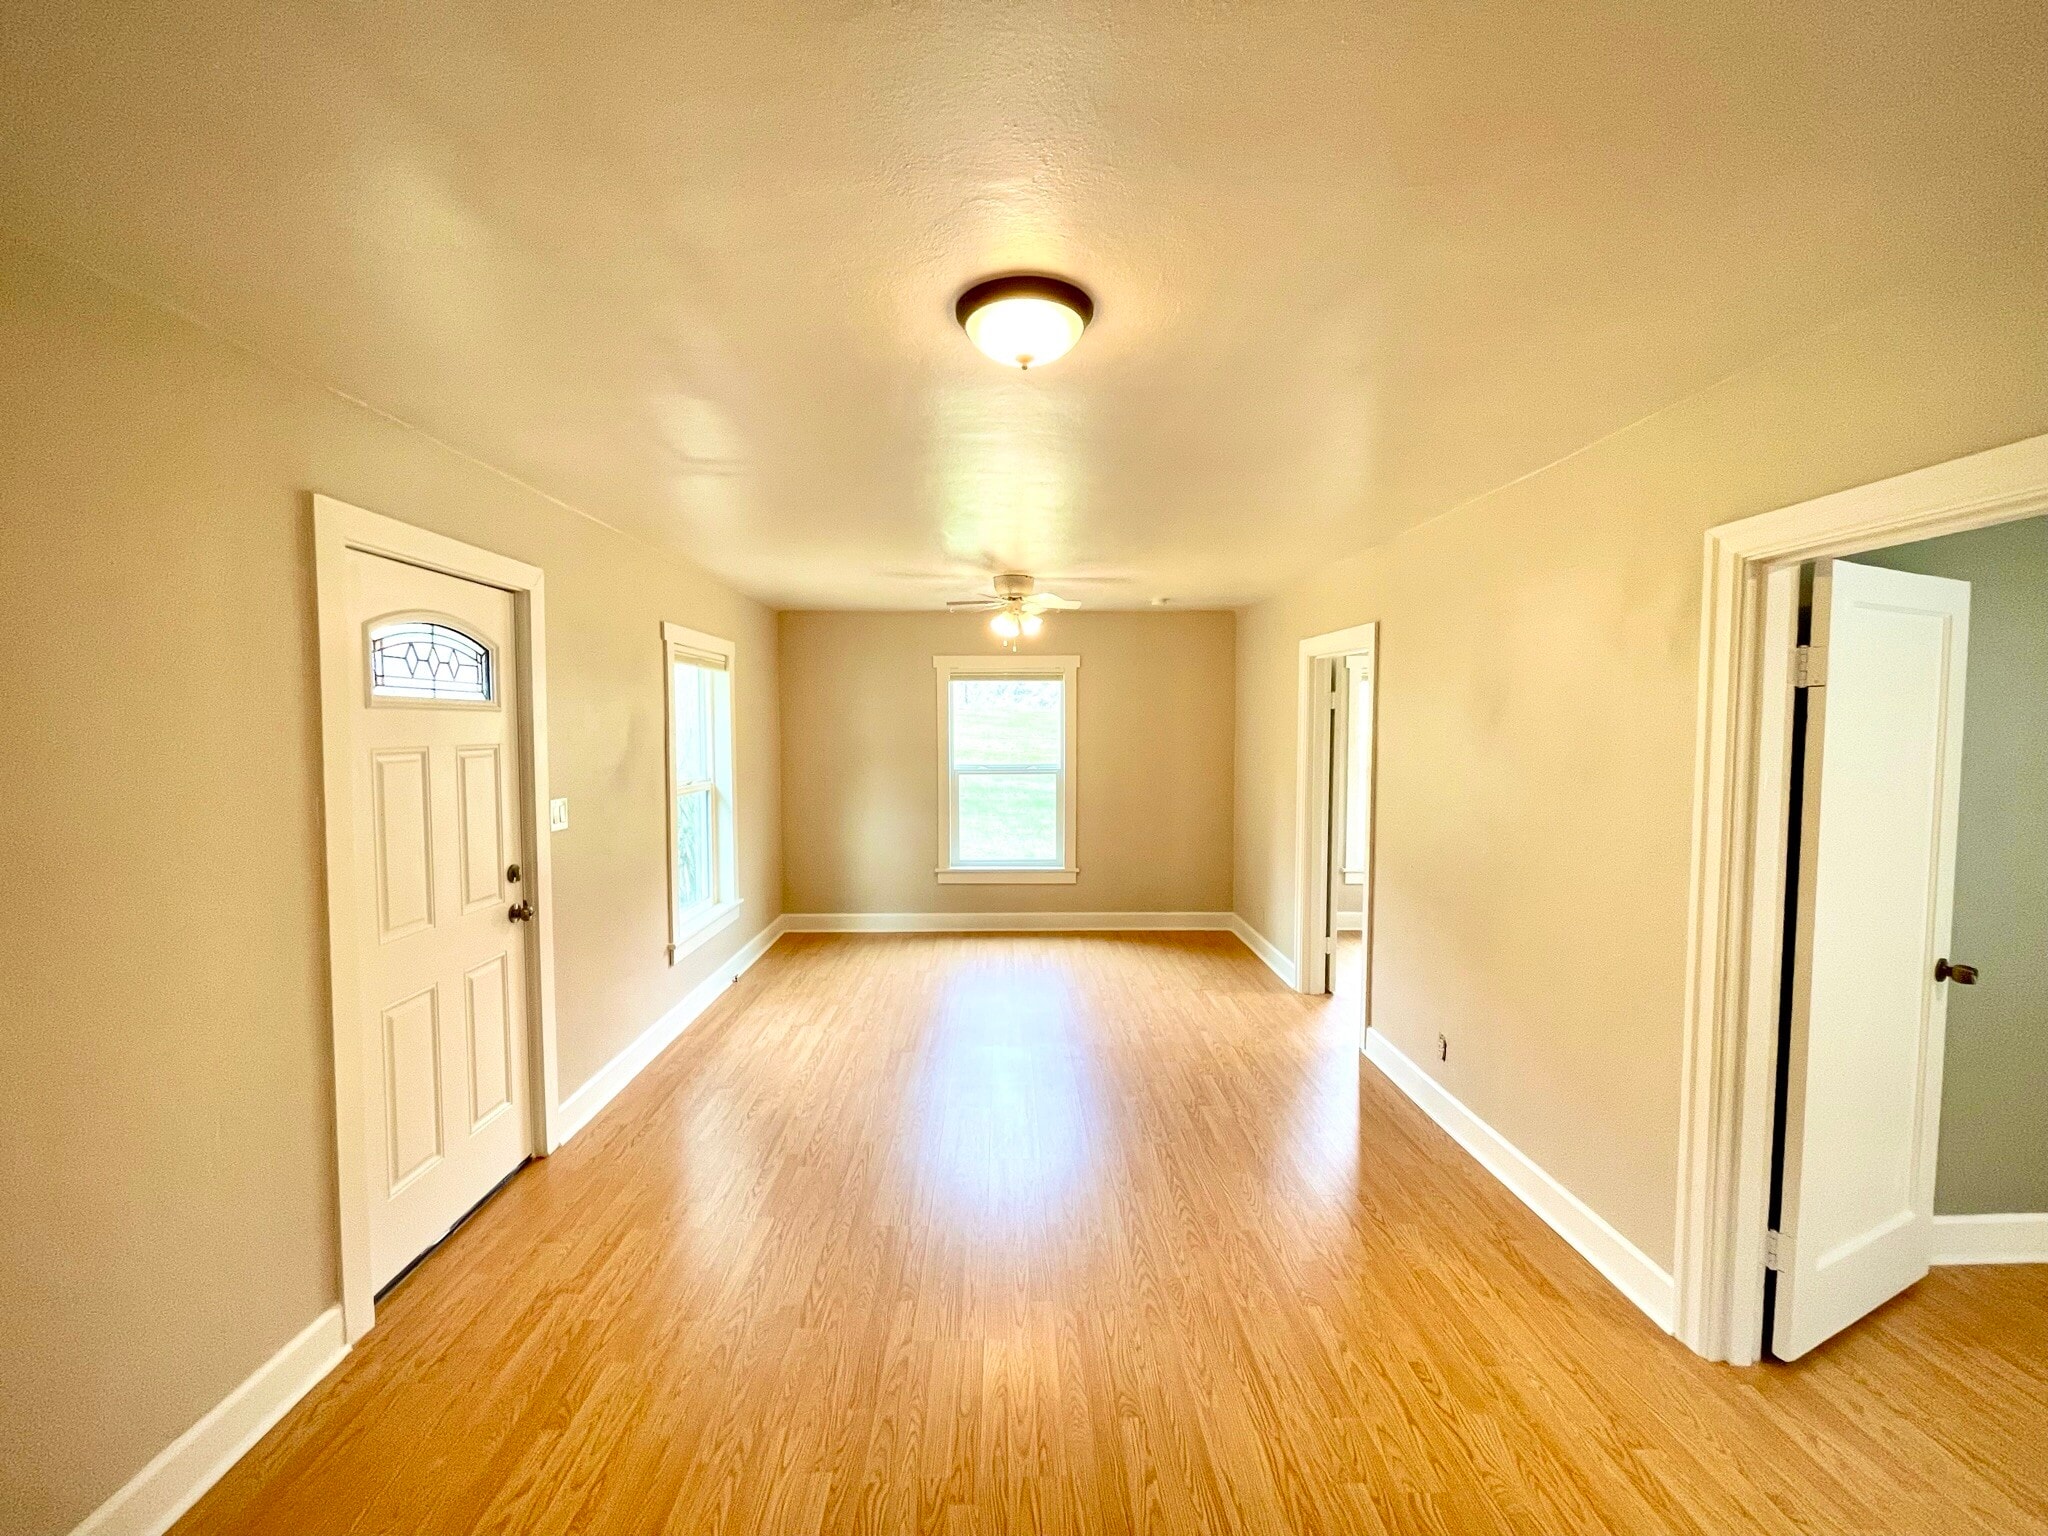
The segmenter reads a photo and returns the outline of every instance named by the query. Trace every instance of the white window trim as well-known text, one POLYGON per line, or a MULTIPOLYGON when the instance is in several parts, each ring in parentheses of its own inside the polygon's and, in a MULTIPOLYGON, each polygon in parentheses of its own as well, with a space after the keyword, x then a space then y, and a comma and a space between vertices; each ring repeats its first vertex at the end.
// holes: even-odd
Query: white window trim
POLYGON ((744 904, 738 892, 737 814, 735 758, 737 727, 736 646, 732 641, 664 621, 662 678, 665 734, 666 841, 664 847, 668 895, 668 962, 672 967, 736 921, 744 904), (714 774, 706 786, 679 784, 676 779, 674 672, 676 661, 722 661, 726 680, 727 708, 714 742, 714 774), (676 855, 678 796, 683 790, 707 786, 713 791, 715 814, 714 901, 685 915, 678 911, 676 855))
POLYGON ((944 861, 935 872, 939 884, 1069 884, 1078 881, 1076 790, 1078 703, 1077 674, 1082 659, 1077 655, 935 655, 938 782, 941 788, 938 834, 944 861), (963 865, 955 862, 957 805, 950 754, 950 683, 956 678, 1007 677, 1059 678, 1063 684, 1064 715, 1061 771, 1059 782, 1062 862, 1058 865, 963 865))

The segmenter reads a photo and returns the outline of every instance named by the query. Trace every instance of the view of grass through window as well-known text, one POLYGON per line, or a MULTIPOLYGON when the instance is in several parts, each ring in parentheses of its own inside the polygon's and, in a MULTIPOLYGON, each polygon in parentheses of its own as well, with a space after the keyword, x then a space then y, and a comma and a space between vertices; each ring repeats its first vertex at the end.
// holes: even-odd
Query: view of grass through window
POLYGON ((672 663, 674 792, 676 797, 675 900, 678 913, 687 914, 714 901, 717 893, 713 857, 715 832, 714 735, 715 678, 709 669, 678 660, 672 663))
POLYGON ((950 752, 957 803, 956 862, 965 865, 1057 865, 1062 861, 1059 783, 1063 757, 1064 685, 1058 678, 955 678, 950 683, 950 752))

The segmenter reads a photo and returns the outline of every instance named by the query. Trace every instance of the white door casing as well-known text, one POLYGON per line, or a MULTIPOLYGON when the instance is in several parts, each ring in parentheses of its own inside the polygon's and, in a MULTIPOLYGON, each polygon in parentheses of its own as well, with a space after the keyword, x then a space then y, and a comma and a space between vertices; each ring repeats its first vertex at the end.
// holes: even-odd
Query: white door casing
POLYGON ((532 1152, 525 932, 509 914, 526 895, 519 665, 513 598, 503 590, 352 549, 347 556, 349 613, 356 632, 353 826, 358 870, 356 934, 369 1212, 373 1287, 386 1285, 532 1152), (488 704, 373 695, 368 662, 370 635, 382 625, 417 617, 440 622, 483 642, 491 656, 488 704))
POLYGON ((1947 986, 1934 978, 1951 932, 1969 606, 1968 583, 1835 561, 1821 564, 1814 587, 1812 641, 1821 680, 1809 693, 1787 1077, 1784 1186, 1771 1352, 1794 1359, 1926 1275, 1934 1252, 1932 1217, 1947 986))
MULTIPOLYGON (((1328 991, 1329 897, 1332 865, 1341 857, 1331 845, 1341 843, 1341 823, 1333 827, 1331 814, 1339 797, 1332 794, 1330 779, 1334 761, 1341 767, 1341 754, 1332 753, 1332 673, 1341 679, 1348 664, 1361 667, 1371 676, 1377 667, 1377 622, 1301 639, 1298 644, 1295 818, 1293 876, 1295 901, 1293 941, 1294 986, 1306 994, 1328 991)), ((1363 891, 1362 927, 1369 943, 1373 891, 1369 875, 1363 891)), ((1369 773, 1364 788, 1369 802, 1375 790, 1369 773)), ((1369 952, 1364 963, 1363 979, 1370 979, 1369 952)), ((1369 994, 1360 1005, 1369 1020, 1369 994)))
POLYGON ((481 585, 511 599, 514 629, 497 653, 511 661, 500 695, 517 703, 506 737, 519 774, 502 780, 508 836, 524 841, 523 891, 538 910, 522 930, 518 954, 525 978, 527 1118, 532 1152, 547 1153, 560 1143, 562 1126, 553 1007, 552 852, 548 828, 549 769, 545 574, 536 566, 315 493, 312 504, 315 585, 319 620, 321 728, 330 1007, 333 1047, 337 1238, 345 1338, 352 1344, 373 1328, 376 1311, 371 1212, 379 1150, 370 1134, 372 1082, 365 1080, 375 1008, 362 943, 365 902, 375 890, 375 861, 366 866, 356 824, 360 730, 367 721, 361 653, 365 638, 352 596, 352 559, 360 552, 481 585))
POLYGON ((1763 1327, 1765 1237, 1769 1204, 1786 904, 1785 855, 1799 565, 2048 513, 2048 434, 1711 527, 1704 533, 1694 802, 1674 1244, 1674 1333, 1704 1357, 1744 1365, 1755 1362, 1763 1327))

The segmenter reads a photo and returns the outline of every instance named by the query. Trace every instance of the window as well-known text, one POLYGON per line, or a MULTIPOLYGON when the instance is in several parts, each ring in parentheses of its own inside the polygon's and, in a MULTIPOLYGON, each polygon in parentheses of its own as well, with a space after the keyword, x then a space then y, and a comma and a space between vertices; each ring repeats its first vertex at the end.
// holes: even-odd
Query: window
POLYGON ((494 671, 490 646, 451 625, 426 618, 411 617, 373 622, 368 632, 370 692, 373 699, 487 704, 493 701, 494 671))
POLYGON ((1076 879, 1073 776, 1078 657, 936 656, 941 767, 945 788, 944 866, 937 872, 941 883, 1069 883, 1076 879))
POLYGON ((670 780, 668 842, 671 899, 669 957, 672 964, 725 925, 738 911, 733 774, 732 679, 734 648, 731 643, 672 624, 663 625, 668 677, 668 760, 670 780))

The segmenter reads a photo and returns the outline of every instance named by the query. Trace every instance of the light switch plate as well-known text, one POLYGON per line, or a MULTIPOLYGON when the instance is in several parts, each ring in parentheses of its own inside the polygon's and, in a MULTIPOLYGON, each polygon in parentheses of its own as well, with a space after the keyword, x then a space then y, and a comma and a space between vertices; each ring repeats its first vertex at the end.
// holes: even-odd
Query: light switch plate
POLYGON ((557 832, 567 830, 569 825, 569 803, 566 797, 552 798, 549 805, 550 830, 557 832))

